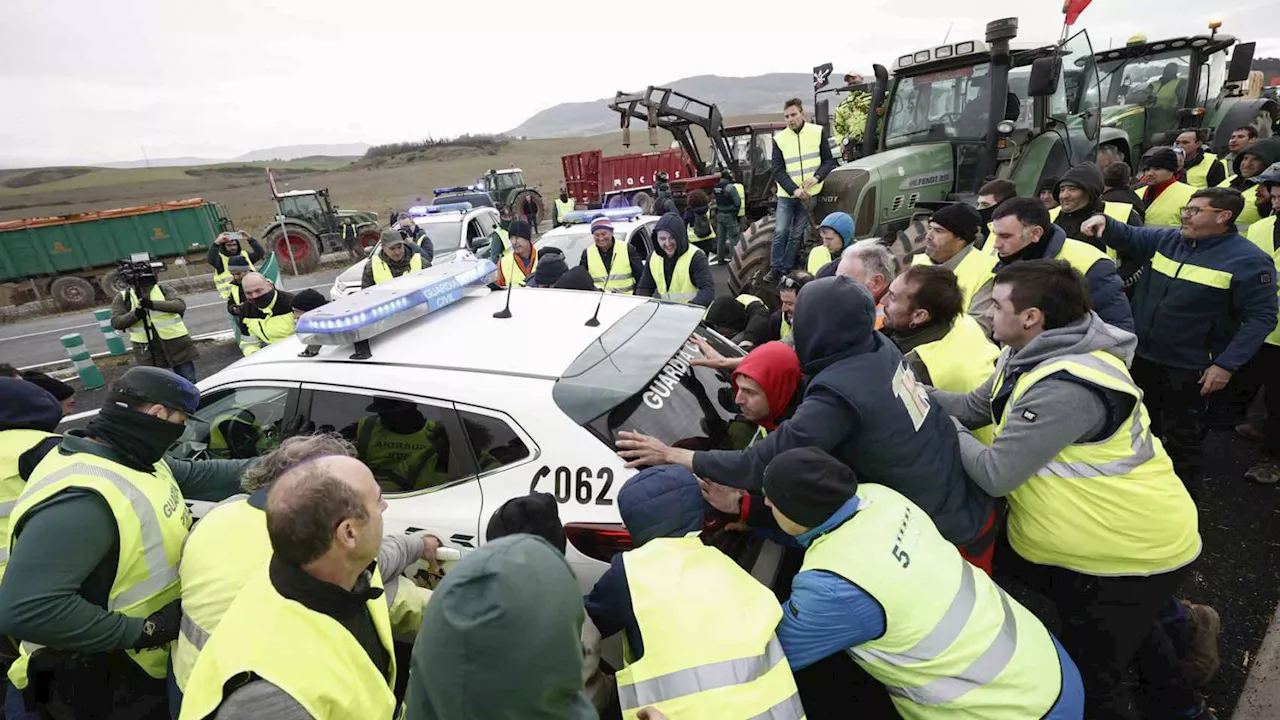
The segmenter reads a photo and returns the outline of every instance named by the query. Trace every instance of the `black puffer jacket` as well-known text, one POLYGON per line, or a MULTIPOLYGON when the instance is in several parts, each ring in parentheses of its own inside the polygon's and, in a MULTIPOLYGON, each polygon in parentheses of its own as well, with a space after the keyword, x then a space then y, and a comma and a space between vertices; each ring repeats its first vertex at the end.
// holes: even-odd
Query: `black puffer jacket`
MULTIPOLYGON (((674 213, 666 213, 657 223, 654 230, 654 253, 659 254, 667 260, 664 264, 664 277, 667 287, 671 286, 673 274, 677 263, 670 261, 682 256, 690 247, 685 224, 682 218, 674 213), (662 250, 656 239, 660 231, 667 231, 677 240, 674 254, 669 257, 662 250)), ((694 247, 689 269, 690 279, 697 289, 697 293, 691 304, 707 307, 715 297, 715 282, 705 253, 694 247)), ((652 255, 646 264, 644 274, 637 287, 636 294, 644 296, 655 296, 657 284, 652 276, 652 255)))

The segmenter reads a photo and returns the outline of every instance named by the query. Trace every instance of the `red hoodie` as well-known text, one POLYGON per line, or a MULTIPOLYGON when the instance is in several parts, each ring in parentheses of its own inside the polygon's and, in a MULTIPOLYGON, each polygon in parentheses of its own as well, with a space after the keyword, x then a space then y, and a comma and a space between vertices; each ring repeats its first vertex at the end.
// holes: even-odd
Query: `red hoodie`
POLYGON ((736 393, 738 376, 743 375, 758 383, 765 393, 771 413, 770 419, 759 424, 769 432, 777 428, 779 418, 786 411, 799 384, 801 373, 798 357, 794 349, 782 342, 774 341, 760 346, 750 352, 732 374, 731 381, 736 393))

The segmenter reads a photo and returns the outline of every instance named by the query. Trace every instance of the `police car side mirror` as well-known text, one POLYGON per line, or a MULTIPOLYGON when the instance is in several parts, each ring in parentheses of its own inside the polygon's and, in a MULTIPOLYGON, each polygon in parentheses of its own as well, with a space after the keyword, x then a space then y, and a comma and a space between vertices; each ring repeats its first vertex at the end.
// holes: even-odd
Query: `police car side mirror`
POLYGON ((474 251, 489 245, 489 239, 485 237, 478 237, 473 237, 468 240, 468 247, 474 251))

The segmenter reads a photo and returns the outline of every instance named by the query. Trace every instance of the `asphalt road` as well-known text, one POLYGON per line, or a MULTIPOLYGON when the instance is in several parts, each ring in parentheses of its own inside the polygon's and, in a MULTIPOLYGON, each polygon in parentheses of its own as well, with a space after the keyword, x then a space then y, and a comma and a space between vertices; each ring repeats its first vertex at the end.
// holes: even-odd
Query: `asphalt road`
MULTIPOLYGON (((0 357, 4 362, 21 367, 66 359, 66 354, 59 337, 72 332, 80 332, 90 353, 106 351, 106 343, 91 310, 48 317, 36 318, 27 322, 0 326, 0 357)), ((229 317, 225 311, 225 302, 214 290, 182 296, 188 303, 184 321, 192 336, 231 329, 229 317)), ((284 283, 286 289, 294 291, 312 287, 327 297, 334 278, 346 268, 324 269, 295 279, 285 272, 284 283)))

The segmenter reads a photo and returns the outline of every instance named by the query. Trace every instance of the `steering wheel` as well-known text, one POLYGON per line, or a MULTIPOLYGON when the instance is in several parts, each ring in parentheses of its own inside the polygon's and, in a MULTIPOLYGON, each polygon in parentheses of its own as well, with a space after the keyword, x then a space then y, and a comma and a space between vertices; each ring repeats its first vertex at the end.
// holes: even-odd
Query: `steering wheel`
POLYGON ((949 112, 938 117, 937 122, 931 123, 932 125, 941 124, 948 126, 953 127, 960 121, 962 114, 959 112, 949 112))

